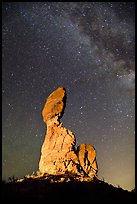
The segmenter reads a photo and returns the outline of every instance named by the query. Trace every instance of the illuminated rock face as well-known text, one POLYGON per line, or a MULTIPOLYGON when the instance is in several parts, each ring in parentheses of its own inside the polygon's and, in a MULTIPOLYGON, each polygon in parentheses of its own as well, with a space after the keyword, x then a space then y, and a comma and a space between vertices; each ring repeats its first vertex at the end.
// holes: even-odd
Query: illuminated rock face
POLYGON ((66 92, 64 88, 63 87, 59 87, 58 89, 51 93, 47 99, 46 103, 42 112, 42 115, 45 123, 49 122, 54 118, 58 119, 57 120, 62 116, 65 105, 66 97, 66 92), (58 117, 55 117, 56 116, 58 117))
POLYGON ((94 148, 90 145, 83 144, 79 146, 78 151, 77 149, 78 154, 77 154, 75 149, 76 139, 73 133, 69 130, 63 127, 62 123, 60 123, 59 119, 63 114, 66 98, 66 92, 64 88, 63 87, 59 87, 58 89, 51 93, 47 99, 46 103, 42 112, 44 122, 46 123, 47 127, 46 137, 42 146, 40 162, 39 163, 39 173, 42 174, 47 173, 56 175, 68 173, 79 174, 79 175, 83 173, 91 177, 91 174, 96 174, 97 172, 98 171, 93 171, 92 165, 96 166, 95 169, 97 169, 97 166, 95 162, 95 158, 96 154, 94 148))
POLYGON ((39 170, 42 174, 45 173, 53 174, 57 175, 58 174, 62 174, 68 172, 74 173, 78 173, 78 169, 77 166, 79 163, 78 158, 74 151, 75 149, 76 138, 72 132, 63 127, 62 123, 60 123, 59 118, 62 114, 65 106, 65 103, 66 93, 64 88, 60 87, 52 93, 51 93, 47 99, 45 106, 42 112, 43 118, 47 125, 47 131, 44 143, 43 144, 41 154, 42 152, 41 158, 39 164, 39 170))
POLYGON ((83 144, 79 145, 77 149, 77 153, 79 160, 81 166, 86 175, 89 175, 87 176, 92 177, 97 174, 98 170, 98 168, 96 158, 96 152, 93 146, 92 146, 88 144, 83 144))

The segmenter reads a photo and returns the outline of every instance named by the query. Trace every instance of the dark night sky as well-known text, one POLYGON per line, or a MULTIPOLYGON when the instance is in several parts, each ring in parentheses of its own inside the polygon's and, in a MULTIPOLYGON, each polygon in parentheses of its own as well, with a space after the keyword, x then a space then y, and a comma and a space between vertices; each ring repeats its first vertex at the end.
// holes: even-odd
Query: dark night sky
POLYGON ((60 86, 65 86, 67 93, 67 102, 64 115, 61 120, 66 128, 72 130, 76 137, 77 145, 84 143, 90 143, 96 148, 97 154, 97 160, 99 168, 99 178, 116 186, 120 185, 124 189, 132 190, 135 186, 134 182, 135 178, 135 87, 134 78, 135 80, 135 54, 134 50, 135 44, 134 40, 135 34, 135 11, 133 2, 40 2, 12 2, 10 3, 3 3, 2 10, 2 120, 2 167, 3 179, 7 179, 13 175, 17 178, 21 178, 25 175, 38 170, 41 147, 45 137, 46 127, 43 121, 41 113, 45 103, 46 99, 50 93, 60 86))

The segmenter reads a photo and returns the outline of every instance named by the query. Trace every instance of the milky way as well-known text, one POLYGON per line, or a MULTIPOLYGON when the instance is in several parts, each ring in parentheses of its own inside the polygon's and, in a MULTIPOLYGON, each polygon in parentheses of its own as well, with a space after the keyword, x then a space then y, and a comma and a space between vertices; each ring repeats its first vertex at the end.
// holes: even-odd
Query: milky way
POLYGON ((65 112, 62 119, 64 126, 72 131, 76 137, 76 144, 85 143, 90 143, 96 148, 99 171, 98 177, 116 186, 119 185, 125 189, 131 190, 134 188, 135 172, 135 167, 134 163, 135 157, 135 107, 134 103, 135 99, 135 54, 134 52, 135 44, 134 40, 135 36, 135 14, 133 2, 66 2, 16 2, 8 3, 4 2, 2 9, 2 118, 2 167, 3 179, 13 176, 20 178, 27 174, 37 171, 41 147, 45 136, 46 128, 41 115, 46 99, 50 93, 60 86, 65 86, 67 93, 67 102, 65 112))

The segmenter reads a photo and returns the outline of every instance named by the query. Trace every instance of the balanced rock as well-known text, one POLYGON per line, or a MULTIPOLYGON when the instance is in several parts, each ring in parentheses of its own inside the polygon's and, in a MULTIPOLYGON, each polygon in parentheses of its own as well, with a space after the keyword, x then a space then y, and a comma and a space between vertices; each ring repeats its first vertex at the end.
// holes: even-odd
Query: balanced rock
POLYGON ((43 174, 45 173, 57 175, 59 174, 63 174, 67 172, 71 172, 72 173, 77 174, 78 172, 79 161, 77 156, 75 153, 75 149, 76 139, 73 133, 69 130, 63 127, 62 123, 60 123, 59 119, 62 115, 65 105, 66 90, 62 87, 59 87, 59 88, 52 93, 51 93, 47 99, 45 106, 42 112, 43 118, 47 125, 47 131, 46 135, 45 140, 42 147, 41 156, 39 164, 39 172, 43 174))
POLYGON ((80 164, 82 168, 86 175, 90 176, 88 177, 93 177, 97 175, 98 169, 97 161, 96 160, 96 153, 95 149, 92 145, 86 144, 82 144, 78 146, 77 151, 78 156, 80 164))
POLYGON ((39 164, 39 172, 38 170, 39 175, 49 174, 58 175, 63 174, 70 173, 78 175, 85 175, 85 178, 90 177, 96 176, 98 169, 96 159, 96 153, 95 149, 91 145, 85 144, 81 144, 76 151, 75 147, 76 143, 76 139, 73 133, 69 130, 63 127, 63 124, 59 120, 62 116, 64 111, 66 99, 66 92, 63 87, 59 87, 59 88, 50 94, 46 101, 44 108, 42 112, 43 119, 47 126, 47 130, 46 135, 41 151, 41 156, 39 164))
POLYGON ((64 88, 63 87, 59 87, 56 91, 52 92, 47 99, 46 103, 42 112, 43 117, 44 121, 45 122, 49 121, 56 116, 58 117, 56 117, 57 119, 62 116, 60 115, 63 114, 63 110, 65 105, 66 97, 66 92, 64 88))

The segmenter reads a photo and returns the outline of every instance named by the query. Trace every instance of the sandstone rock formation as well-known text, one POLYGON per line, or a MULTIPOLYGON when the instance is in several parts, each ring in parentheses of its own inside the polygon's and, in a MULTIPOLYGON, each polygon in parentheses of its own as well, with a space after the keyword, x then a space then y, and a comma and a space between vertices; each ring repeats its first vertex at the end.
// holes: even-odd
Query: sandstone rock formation
POLYGON ((59 120, 63 113, 65 105, 66 97, 66 92, 64 88, 63 87, 59 87, 58 89, 51 93, 47 99, 46 103, 42 112, 44 122, 46 123, 47 127, 47 131, 45 139, 43 145, 42 144, 41 156, 39 164, 39 174, 43 174, 42 175, 46 173, 50 174, 57 175, 68 173, 70 173, 78 175, 82 174, 87 176, 92 177, 97 174, 98 166, 97 168, 96 158, 96 154, 95 150, 91 145, 85 144, 80 145, 77 151, 75 150, 76 139, 73 133, 69 130, 63 127, 63 125, 59 120))
POLYGON ((81 166, 86 175, 89 175, 87 176, 92 177, 97 174, 98 170, 98 168, 96 160, 96 152, 94 147, 88 144, 82 144, 78 146, 77 151, 78 158, 81 166))
POLYGON ((56 91, 52 92, 47 99, 46 103, 42 112, 43 118, 45 123, 47 123, 51 121, 52 119, 56 117, 57 121, 60 116, 61 118, 61 114, 63 114, 64 106, 65 106, 66 96, 66 92, 64 88, 63 87, 59 87, 56 91))
POLYGON ((74 135, 71 131, 64 128, 63 127, 62 123, 60 123, 59 118, 62 114, 65 105, 65 101, 66 93, 64 88, 60 87, 52 93, 51 93, 47 99, 45 106, 42 112, 43 118, 47 125, 47 132, 45 140, 42 147, 42 153, 39 165, 39 171, 42 173, 56 174, 54 175, 66 173, 64 172, 78 173, 78 171, 77 167, 79 163, 77 156, 74 151, 75 147, 76 140, 74 135))

